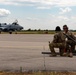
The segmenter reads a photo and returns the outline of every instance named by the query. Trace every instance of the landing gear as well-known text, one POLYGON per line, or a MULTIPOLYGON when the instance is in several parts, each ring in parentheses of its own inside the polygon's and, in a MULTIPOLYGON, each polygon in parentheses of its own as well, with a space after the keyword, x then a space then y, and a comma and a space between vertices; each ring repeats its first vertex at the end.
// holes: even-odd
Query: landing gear
POLYGON ((9 34, 12 34, 12 30, 11 31, 10 29, 9 34))

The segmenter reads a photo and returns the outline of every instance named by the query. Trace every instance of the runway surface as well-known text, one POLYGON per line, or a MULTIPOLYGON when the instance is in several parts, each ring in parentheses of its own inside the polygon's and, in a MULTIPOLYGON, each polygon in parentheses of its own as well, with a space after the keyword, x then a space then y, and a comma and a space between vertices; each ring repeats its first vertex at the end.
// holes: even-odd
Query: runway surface
MULTIPOLYGON (((76 71, 76 56, 73 56, 73 58, 65 57, 60 57, 59 55, 56 57, 49 57, 49 54, 44 54, 46 55, 41 54, 41 52, 45 51, 49 52, 50 51, 48 45, 48 41, 52 41, 53 37, 53 35, 49 34, 0 34, 0 71, 20 71, 22 68, 22 71, 30 71, 28 70, 33 71, 43 70, 60 71, 76 71)), ((58 52, 58 49, 57 50, 58 52)))

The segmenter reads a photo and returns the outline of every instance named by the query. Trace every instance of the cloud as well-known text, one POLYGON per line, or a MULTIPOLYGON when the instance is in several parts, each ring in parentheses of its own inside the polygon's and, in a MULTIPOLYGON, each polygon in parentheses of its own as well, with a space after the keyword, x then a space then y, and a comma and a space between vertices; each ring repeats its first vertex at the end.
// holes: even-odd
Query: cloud
POLYGON ((60 13, 58 14, 64 14, 72 11, 72 9, 68 7, 64 8, 60 8, 60 13))
POLYGON ((37 9, 50 9, 50 7, 40 6, 41 7, 37 7, 37 9))
POLYGON ((10 14, 12 13, 8 10, 4 9, 0 9, 0 16, 6 16, 10 14))
POLYGON ((76 0, 58 0, 57 4, 55 5, 62 7, 72 6, 76 6, 76 0))
POLYGON ((62 6, 76 6, 76 0, 68 0, 70 1, 66 0, 11 0, 14 1, 27 2, 38 3, 47 5, 51 5, 62 6))
POLYGON ((58 16, 59 19, 62 20, 68 21, 70 19, 66 16, 58 16))
POLYGON ((38 21, 40 19, 36 18, 27 17, 26 20, 31 21, 38 21))
MULTIPOLYGON (((40 7, 43 5, 42 9, 46 4, 46 6, 53 7, 53 6, 58 7, 63 7, 72 6, 76 6, 76 0, 0 0, 0 3, 3 4, 17 5, 26 5, 24 6, 29 5, 29 7, 31 3, 32 6, 39 7, 41 9, 40 7)), ((48 7, 47 8, 48 10, 48 7)))

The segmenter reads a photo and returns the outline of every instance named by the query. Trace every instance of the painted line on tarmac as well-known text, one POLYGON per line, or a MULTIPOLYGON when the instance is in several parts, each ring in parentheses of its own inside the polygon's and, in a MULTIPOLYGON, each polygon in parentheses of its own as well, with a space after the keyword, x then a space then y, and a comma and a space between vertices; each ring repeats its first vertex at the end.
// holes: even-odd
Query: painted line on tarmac
POLYGON ((49 46, 0 46, 0 48, 16 48, 17 49, 18 48, 23 49, 30 48, 28 49, 35 48, 39 49, 42 48, 43 50, 44 47, 47 48, 45 47, 49 48, 47 47, 49 46))

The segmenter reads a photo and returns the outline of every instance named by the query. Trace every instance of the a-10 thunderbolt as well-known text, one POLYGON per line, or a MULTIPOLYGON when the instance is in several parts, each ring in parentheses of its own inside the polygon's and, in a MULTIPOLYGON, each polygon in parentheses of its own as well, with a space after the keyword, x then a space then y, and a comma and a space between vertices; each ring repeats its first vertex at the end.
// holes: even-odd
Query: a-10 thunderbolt
POLYGON ((19 25, 17 20, 11 24, 4 23, 0 23, 0 33, 3 32, 10 32, 8 33, 12 34, 12 32, 16 32, 16 34, 18 30, 19 31, 23 29, 23 27, 19 25))

